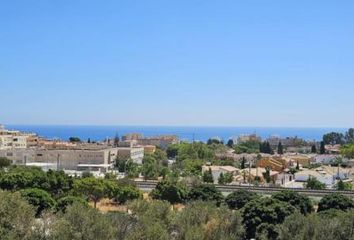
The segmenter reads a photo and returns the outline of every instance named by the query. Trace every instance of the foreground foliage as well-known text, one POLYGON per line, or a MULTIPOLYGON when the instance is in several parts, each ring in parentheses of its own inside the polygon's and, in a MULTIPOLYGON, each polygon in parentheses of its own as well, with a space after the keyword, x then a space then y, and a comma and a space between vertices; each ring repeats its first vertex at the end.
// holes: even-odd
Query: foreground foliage
POLYGON ((314 212, 313 202, 307 197, 291 191, 284 191, 265 197, 246 191, 237 191, 225 197, 213 184, 203 184, 199 182, 179 182, 176 177, 168 177, 157 185, 150 195, 152 199, 141 200, 142 194, 130 180, 116 180, 114 176, 99 180, 90 176, 79 178, 72 178, 60 172, 44 172, 37 168, 11 167, 0 170, 0 210, 0 239, 10 240, 57 240, 95 240, 141 240, 170 239, 174 240, 195 239, 211 240, 224 239, 293 239, 354 239, 354 200, 339 194, 331 194, 322 198, 318 205, 318 212, 314 212), (89 206, 88 201, 98 202, 101 198, 108 198, 119 204, 126 204, 127 212, 112 212, 104 214, 89 206))
MULTIPOLYGON (((301 213, 301 204, 296 204, 302 199, 295 196, 296 201, 292 204, 279 200, 293 195, 287 192, 269 197, 261 197, 256 195, 238 192, 234 193, 228 200, 233 199, 242 202, 236 208, 240 210, 231 210, 222 202, 218 208, 213 201, 188 201, 183 208, 174 208, 168 201, 154 200, 149 201, 141 200, 134 200, 127 203, 128 212, 113 212, 104 214, 86 204, 82 199, 75 197, 65 197, 57 201, 63 211, 56 211, 50 208, 41 212, 40 217, 36 216, 37 202, 31 204, 18 192, 0 191, 0 231, 1 239, 30 240, 130 240, 151 240, 155 239, 166 240, 178 240, 193 239, 216 240, 220 239, 231 240, 238 240, 254 238, 259 239, 283 240, 288 239, 334 240, 339 239, 354 239, 354 210, 347 208, 340 210, 339 206, 343 205, 343 197, 331 196, 323 198, 322 205, 326 203, 327 209, 316 213, 312 212, 305 215, 301 213), (249 199, 243 207, 241 207, 243 199, 249 199)), ((41 191, 30 189, 30 196, 35 196, 41 191)))

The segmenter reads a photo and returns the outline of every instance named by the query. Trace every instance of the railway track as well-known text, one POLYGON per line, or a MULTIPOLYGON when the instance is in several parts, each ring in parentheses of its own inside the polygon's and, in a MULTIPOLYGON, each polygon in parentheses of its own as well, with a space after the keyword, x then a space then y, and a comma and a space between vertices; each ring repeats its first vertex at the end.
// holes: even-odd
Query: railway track
MULTIPOLYGON (((249 186, 239 185, 215 185, 217 189, 224 193, 230 193, 234 191, 241 190, 247 190, 253 192, 255 192, 261 194, 267 194, 267 195, 282 191, 283 190, 289 190, 297 192, 304 195, 316 197, 321 197, 328 194, 335 193, 339 193, 349 197, 354 198, 354 191, 346 191, 328 190, 330 189, 322 190, 314 190, 299 188, 293 188, 271 187, 249 186)), ((136 181, 137 186, 142 190, 145 191, 150 191, 154 189, 156 187, 157 183, 156 181, 136 181)))

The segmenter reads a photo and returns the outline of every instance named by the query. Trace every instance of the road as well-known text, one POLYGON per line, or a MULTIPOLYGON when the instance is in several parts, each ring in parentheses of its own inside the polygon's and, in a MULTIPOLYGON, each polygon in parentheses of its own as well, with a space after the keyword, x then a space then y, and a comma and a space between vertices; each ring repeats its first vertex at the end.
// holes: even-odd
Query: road
MULTIPOLYGON (((313 190, 298 188, 293 188, 271 187, 250 186, 230 185, 215 185, 217 189, 219 189, 222 193, 226 194, 239 190, 247 190, 261 194, 269 195, 283 190, 291 190, 299 193, 305 195, 313 197, 321 197, 328 194, 336 192, 352 198, 354 198, 354 191, 346 191, 328 190, 330 189, 322 190, 313 190)), ((157 183, 156 181, 136 181, 137 186, 142 190, 148 192, 154 189, 157 183)))

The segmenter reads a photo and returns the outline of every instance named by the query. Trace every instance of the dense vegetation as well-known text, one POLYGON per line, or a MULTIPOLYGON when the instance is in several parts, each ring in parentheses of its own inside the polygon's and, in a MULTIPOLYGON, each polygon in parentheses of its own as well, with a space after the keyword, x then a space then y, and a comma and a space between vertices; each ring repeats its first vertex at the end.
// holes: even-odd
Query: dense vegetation
MULTIPOLYGON (((22 196, 20 192, 0 191, 0 233, 3 239, 23 239, 32 240, 37 239, 50 240, 54 239, 65 240, 74 239, 95 240, 105 239, 111 240, 125 239, 130 240, 151 239, 173 239, 177 240, 192 239, 204 239, 208 240, 227 239, 304 239, 353 239, 354 235, 352 228, 354 220, 353 200, 347 198, 340 195, 330 195, 322 199, 319 204, 321 208, 318 213, 314 213, 312 202, 306 197, 293 192, 285 191, 269 197, 262 197, 256 194, 245 191, 241 191, 230 194, 225 200, 217 194, 217 190, 199 186, 193 192, 193 197, 186 192, 181 199, 186 199, 184 208, 171 208, 170 202, 159 200, 137 200, 129 201, 126 205, 129 211, 121 212, 112 212, 104 214, 89 206, 83 201, 74 197, 65 197, 65 211, 61 210, 48 209, 38 214, 38 202, 32 201, 25 196, 36 196, 29 194, 22 196), (215 198, 220 202, 216 206, 215 198)), ((169 190, 172 185, 163 184, 169 190)))
POLYGON ((354 220, 354 200, 338 194, 332 194, 325 197, 318 203, 318 211, 315 213, 313 202, 307 197, 291 191, 285 191, 275 194, 270 197, 265 197, 246 191, 238 191, 224 197, 214 185, 198 182, 190 183, 169 177, 158 184, 155 190, 150 193, 151 200, 142 200, 140 191, 128 179, 118 181, 110 175, 103 179, 96 179, 89 176, 81 178, 70 177, 61 172, 44 172, 37 168, 14 167, 7 167, 0 171, 0 211, 0 231, 1 239, 24 239, 32 240, 36 239, 51 240, 81 239, 85 240, 102 239, 127 239, 131 240, 150 239, 174 239, 178 240, 189 239, 248 239, 252 238, 261 239, 352 239, 354 234, 350 227, 354 220), (119 212, 102 213, 94 207, 103 198, 107 198, 116 203, 125 205, 126 210, 119 212), (171 207, 177 203, 184 205, 171 207), (307 238, 309 233, 312 238, 307 238), (89 202, 93 203, 90 208, 89 202))
POLYGON ((54 211, 63 210, 68 203, 79 202, 85 202, 92 201, 96 207, 97 202, 103 198, 108 198, 113 200, 119 204, 122 204, 131 199, 136 199, 141 197, 141 193, 136 187, 133 182, 112 179, 98 179, 90 176, 81 178, 68 176, 62 171, 53 171, 43 172, 40 168, 19 166, 11 166, 0 171, 0 189, 7 190, 13 192, 17 192, 36 208, 36 216, 39 216, 43 211, 50 210, 54 211))

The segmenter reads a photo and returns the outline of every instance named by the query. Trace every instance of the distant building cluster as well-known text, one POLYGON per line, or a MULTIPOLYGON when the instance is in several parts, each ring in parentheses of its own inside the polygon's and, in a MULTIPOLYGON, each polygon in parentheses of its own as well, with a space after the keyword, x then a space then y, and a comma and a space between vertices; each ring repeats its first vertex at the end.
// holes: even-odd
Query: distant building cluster
POLYGON ((8 130, 2 125, 0 125, 0 157, 5 157, 13 161, 13 164, 32 166, 38 166, 45 170, 63 170, 69 173, 81 173, 85 171, 95 172, 103 174, 112 169, 117 158, 128 159, 138 164, 142 164, 144 154, 152 154, 156 151, 156 147, 165 148, 172 143, 178 143, 178 138, 175 136, 158 136, 146 138, 139 134, 129 134, 122 137, 122 140, 118 139, 118 143, 113 139, 106 140, 101 142, 74 142, 59 140, 52 140, 43 138, 38 136, 34 133, 28 133, 12 130, 8 130))

